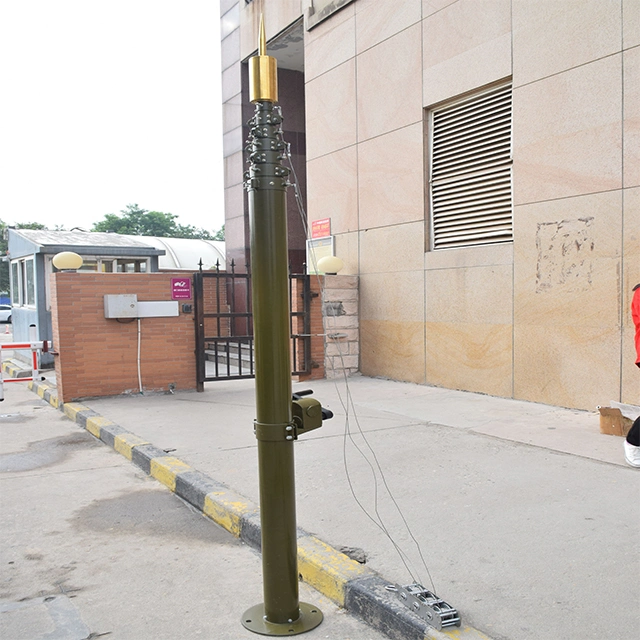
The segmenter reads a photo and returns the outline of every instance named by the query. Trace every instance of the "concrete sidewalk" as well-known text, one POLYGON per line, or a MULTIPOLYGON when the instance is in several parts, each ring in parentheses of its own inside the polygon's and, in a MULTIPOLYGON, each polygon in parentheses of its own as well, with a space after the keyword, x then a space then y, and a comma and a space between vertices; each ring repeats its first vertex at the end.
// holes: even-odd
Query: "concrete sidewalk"
MULTIPOLYGON (((367 567, 391 582, 407 584, 414 580, 384 532, 372 522, 378 512, 396 544, 410 557, 409 569, 429 588, 430 584, 416 548, 386 490, 388 485, 421 548, 439 596, 459 610, 464 623, 497 640, 627 639, 640 632, 640 473, 624 465, 621 438, 599 434, 598 414, 443 389, 354 376, 348 387, 325 380, 312 383, 314 395, 335 412, 335 418, 296 443, 298 525, 335 548, 360 547, 367 553, 367 567), (370 515, 364 514, 352 496, 350 485, 370 515), (376 469, 377 487, 372 469, 379 463, 387 486, 376 469)), ((86 400, 81 404, 258 504, 256 440, 253 435, 254 403, 253 380, 208 383, 205 392, 86 400)))
MULTIPOLYGON (((243 609, 262 601, 261 562, 259 554, 173 496, 166 488, 29 391, 23 382, 7 388, 0 419, 0 637, 4 640, 87 640, 98 637, 113 640, 255 640, 255 634, 241 627, 243 609)), ((304 583, 300 584, 300 599, 319 607, 326 616, 323 623, 305 636, 309 640, 344 639, 355 640, 385 640, 385 636, 348 614, 304 583)))

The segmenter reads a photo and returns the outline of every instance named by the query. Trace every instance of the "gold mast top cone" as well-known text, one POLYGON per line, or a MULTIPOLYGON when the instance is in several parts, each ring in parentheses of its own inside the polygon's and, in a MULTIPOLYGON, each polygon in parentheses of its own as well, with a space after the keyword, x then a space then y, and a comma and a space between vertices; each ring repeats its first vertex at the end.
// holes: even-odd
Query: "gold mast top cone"
POLYGON ((274 103, 278 101, 277 81, 277 63, 276 58, 266 55, 266 40, 263 17, 261 14, 259 32, 258 55, 249 59, 250 102, 254 103, 262 101, 266 101, 274 103))

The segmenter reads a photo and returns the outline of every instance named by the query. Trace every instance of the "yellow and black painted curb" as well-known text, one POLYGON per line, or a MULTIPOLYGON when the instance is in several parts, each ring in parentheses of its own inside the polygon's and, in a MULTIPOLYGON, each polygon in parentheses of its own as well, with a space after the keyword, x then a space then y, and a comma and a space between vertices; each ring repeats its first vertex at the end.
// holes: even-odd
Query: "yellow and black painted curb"
POLYGON ((17 378, 30 377, 32 374, 32 369, 25 364, 17 360, 8 359, 8 360, 2 362, 2 372, 8 376, 8 378, 17 378))
MULTIPOLYGON (((56 388, 47 382, 31 381, 29 388, 54 407, 62 410, 67 417, 122 455, 233 535, 259 551, 261 546, 260 516, 258 507, 236 492, 202 473, 80 403, 59 403, 56 388)), ((298 529, 298 569, 301 579, 337 604, 394 640, 491 640, 488 636, 469 626, 438 631, 416 616, 386 588, 390 583, 377 574, 302 529, 298 529)))

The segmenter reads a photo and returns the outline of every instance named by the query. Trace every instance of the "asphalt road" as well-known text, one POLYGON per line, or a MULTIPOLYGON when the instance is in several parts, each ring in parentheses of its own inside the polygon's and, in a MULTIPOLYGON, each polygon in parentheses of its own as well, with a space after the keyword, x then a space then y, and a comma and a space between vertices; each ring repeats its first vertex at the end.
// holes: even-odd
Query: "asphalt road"
MULTIPOLYGON (((156 481, 63 416, 19 382, 5 387, 5 400, 0 406, 0 637, 4 640, 77 640, 102 637, 115 640, 176 639, 196 638, 234 640, 258 637, 241 627, 240 618, 245 609, 262 601, 260 558, 256 553, 192 509, 156 481)), ((301 600, 321 607, 326 618, 319 628, 304 635, 308 639, 375 640, 384 638, 301 583, 301 600)))

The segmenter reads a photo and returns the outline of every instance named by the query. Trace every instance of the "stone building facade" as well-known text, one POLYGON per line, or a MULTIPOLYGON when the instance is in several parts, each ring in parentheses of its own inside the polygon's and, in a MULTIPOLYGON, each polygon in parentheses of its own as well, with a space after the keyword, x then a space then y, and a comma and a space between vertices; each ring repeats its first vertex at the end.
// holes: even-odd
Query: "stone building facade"
MULTIPOLYGON (((281 102, 307 222, 330 217, 336 252, 345 262, 344 274, 359 276, 360 370, 365 374, 583 409, 610 401, 640 402, 640 373, 634 365, 631 288, 640 281, 640 4, 633 0, 292 0, 221 0, 227 259, 247 260, 249 229, 242 183, 245 124, 249 113, 245 61, 256 50, 259 15, 264 13, 269 54, 279 58, 281 102)), ((292 261, 300 263, 304 245, 304 229, 293 194, 288 195, 292 261)))

